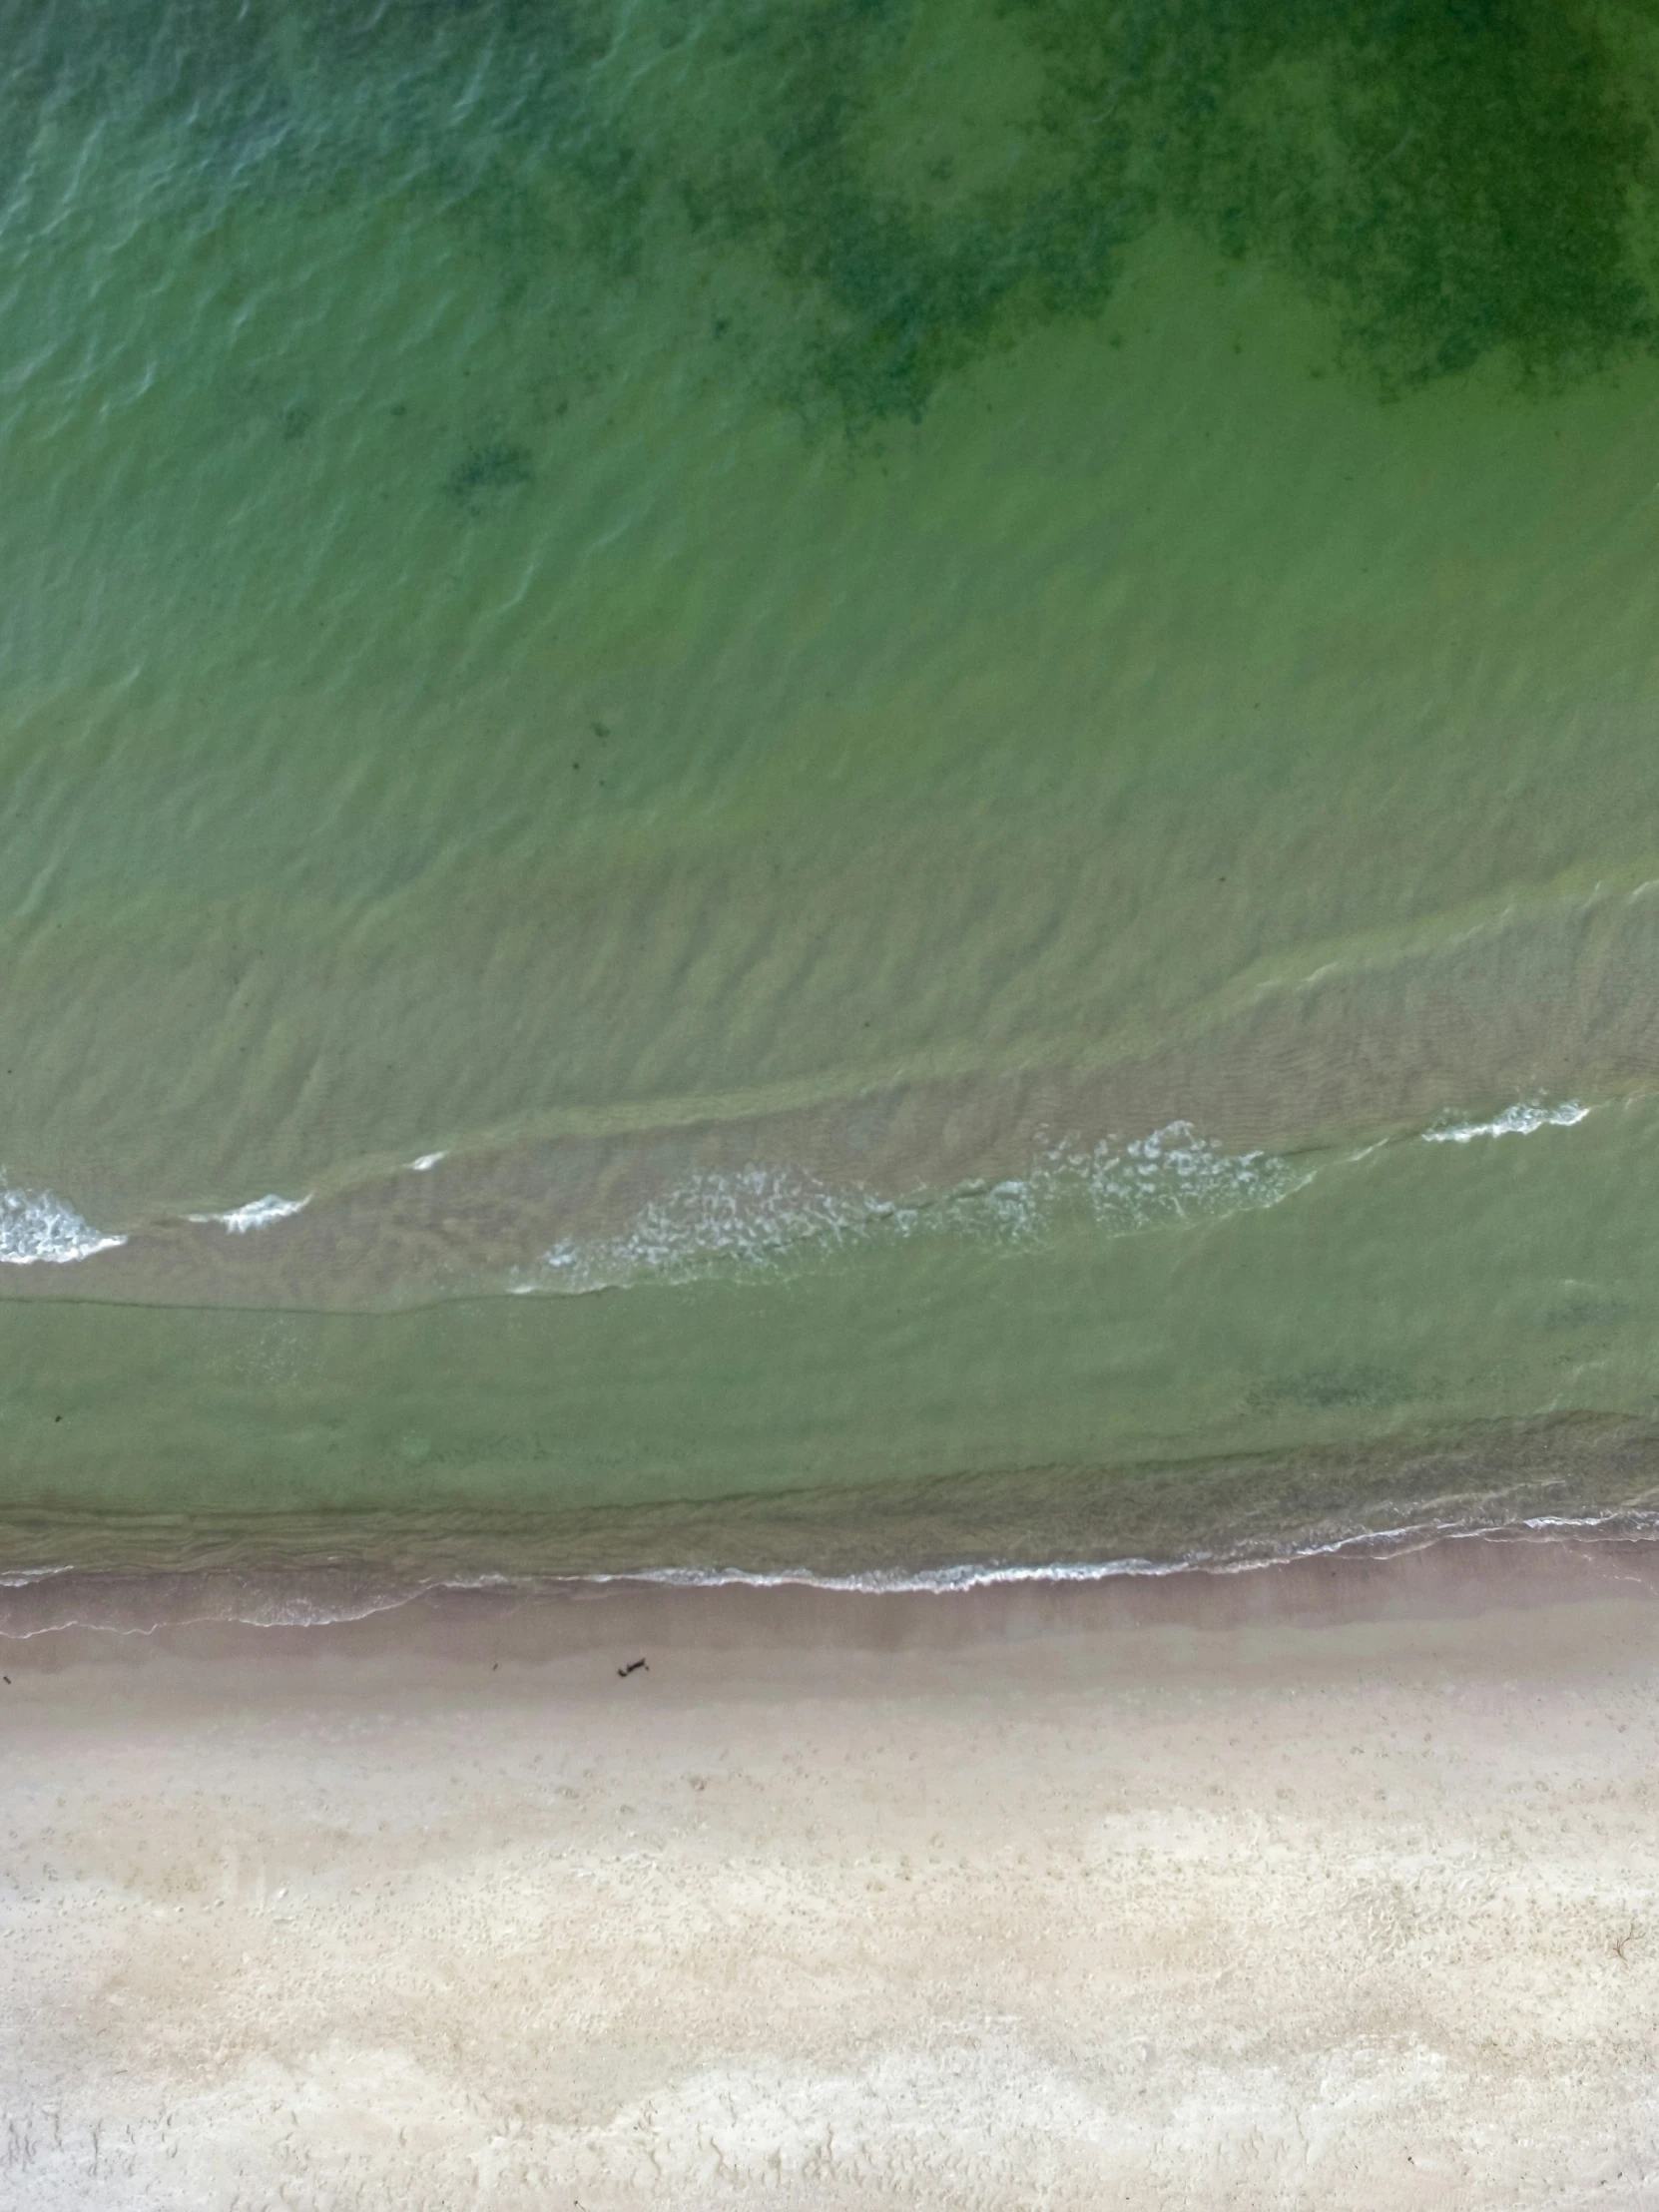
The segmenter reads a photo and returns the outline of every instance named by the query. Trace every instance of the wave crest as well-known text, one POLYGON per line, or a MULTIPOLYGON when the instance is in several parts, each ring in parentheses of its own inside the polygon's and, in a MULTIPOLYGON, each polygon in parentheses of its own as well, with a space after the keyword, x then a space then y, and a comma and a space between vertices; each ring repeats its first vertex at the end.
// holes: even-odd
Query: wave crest
POLYGON ((1423 1141, 1465 1144, 1478 1137, 1499 1137, 1511 1134, 1530 1134, 1542 1128, 1575 1126, 1587 1117, 1591 1108, 1571 1100, 1550 1106, 1534 1101, 1515 1103, 1490 1121, 1447 1123, 1422 1131, 1423 1141))

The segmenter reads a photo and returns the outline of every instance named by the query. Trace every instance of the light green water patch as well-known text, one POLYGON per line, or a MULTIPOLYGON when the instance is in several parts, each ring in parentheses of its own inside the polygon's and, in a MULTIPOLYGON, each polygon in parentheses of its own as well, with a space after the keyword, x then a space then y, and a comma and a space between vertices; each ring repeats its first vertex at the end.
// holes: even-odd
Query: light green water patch
MULTIPOLYGON (((1391 1496, 1378 1453, 1391 1437, 1400 1459, 1490 1421, 1659 1416, 1652 1288, 1654 1107, 1605 1108, 1569 1125, 1532 1113, 1456 1142, 1409 1140, 1323 1165, 1280 1203, 1159 1221, 1128 1237, 1083 1213, 1033 1244, 967 1237, 871 1239, 827 1250, 807 1266, 739 1265, 732 1278, 568 1299, 480 1301, 385 1317, 7 1305, 1 1312, 5 1504, 10 1513, 366 1513, 574 1512, 613 1506, 755 1497, 976 1473, 1021 1479, 1259 1454, 1288 1460, 1357 1450, 1355 1515, 1391 1496)), ((1558 1502, 1572 1493, 1561 1466, 1544 1466, 1558 1502)))

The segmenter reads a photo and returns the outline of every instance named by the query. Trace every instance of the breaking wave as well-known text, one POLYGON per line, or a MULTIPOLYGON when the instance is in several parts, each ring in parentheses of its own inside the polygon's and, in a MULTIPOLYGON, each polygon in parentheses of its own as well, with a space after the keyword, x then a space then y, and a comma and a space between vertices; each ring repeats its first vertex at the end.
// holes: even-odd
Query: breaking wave
POLYGON ((1552 1106, 1525 1101, 1511 1106, 1491 1120, 1482 1122, 1457 1122, 1438 1125, 1422 1132, 1423 1141, 1465 1143, 1479 1137, 1499 1137, 1511 1134, 1530 1134, 1542 1128, 1573 1126, 1586 1119, 1591 1109, 1575 1101, 1568 1101, 1552 1106))
POLYGON ((1229 1153, 1200 1135, 1189 1122, 1176 1122, 1126 1145, 1109 1139, 1091 1147, 1059 1143, 1045 1148, 1026 1175, 993 1183, 973 1182, 936 1197, 894 1200, 856 1186, 838 1188, 799 1169, 758 1165, 695 1176, 664 1198, 649 1202, 619 1234, 590 1242, 560 1242, 545 1254, 542 1268, 514 1289, 588 1292, 642 1282, 686 1282, 716 1273, 767 1271, 852 1243, 944 1233, 1003 1243, 1026 1243, 1068 1220, 1090 1220, 1114 1236, 1274 1205, 1312 1180, 1312 1171, 1267 1152, 1229 1153))
POLYGON ((0 1179, 0 1263, 19 1265, 43 1263, 67 1264, 126 1244, 126 1236, 99 1232, 71 1208, 49 1192, 31 1193, 12 1189, 0 1179))
POLYGON ((310 1203, 311 1194, 296 1200, 287 1199, 275 1193, 226 1212, 188 1216, 191 1222, 202 1225, 213 1224, 222 1226, 231 1233, 244 1234, 297 1214, 310 1203))

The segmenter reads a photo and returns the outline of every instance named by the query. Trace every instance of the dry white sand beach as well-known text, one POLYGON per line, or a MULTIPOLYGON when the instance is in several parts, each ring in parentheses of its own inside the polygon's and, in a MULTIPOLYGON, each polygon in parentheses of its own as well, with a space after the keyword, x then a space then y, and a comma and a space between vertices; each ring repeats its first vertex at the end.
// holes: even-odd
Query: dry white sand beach
POLYGON ((452 1601, 325 1632, 191 1629, 147 1638, 48 1634, 2 1646, 0 2205, 28 2212, 343 2207, 388 2212, 782 2206, 1498 2208, 1659 2204, 1659 1605, 1642 1555, 1464 1543, 1384 1567, 1292 1570, 1109 1589, 873 1599, 782 1592, 639 1592, 520 1608, 452 1601))

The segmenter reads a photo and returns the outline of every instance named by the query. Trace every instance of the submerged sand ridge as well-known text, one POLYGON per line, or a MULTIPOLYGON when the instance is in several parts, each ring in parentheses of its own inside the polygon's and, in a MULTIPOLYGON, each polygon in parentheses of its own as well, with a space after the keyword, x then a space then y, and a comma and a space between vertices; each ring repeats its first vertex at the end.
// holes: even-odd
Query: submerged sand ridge
POLYGON ((31 1640, 5 1656, 6 2039, 0 2201, 52 2208, 250 2202, 411 2208, 944 2202, 989 2206, 1645 2205, 1659 2178, 1650 2060, 1659 2002, 1654 1601, 1644 1558, 1475 1550, 1317 1580, 1261 1574, 1110 1596, 1016 1591, 955 1600, 653 1592, 543 1610, 412 1614, 331 1632, 31 1640))
POLYGON ((1289 1196, 1341 1147, 1402 1137, 1515 1102, 1650 1099, 1659 1050, 1648 992, 1659 914, 1649 883, 1632 879, 1440 915, 1416 928, 1314 943, 1251 964, 1225 986, 1153 1023, 1103 996, 1082 1025, 1092 1038, 1038 1035, 914 1055, 917 1067, 833 1065, 788 1082, 532 1113, 496 1127, 447 1129, 429 1153, 262 1162, 292 1189, 231 1204, 224 1194, 86 1221, 59 1197, 0 1182, 14 1232, 0 1246, 6 1297, 316 1310, 385 1310, 506 1290, 581 1291, 692 1279, 720 1267, 789 1263, 892 1233, 1032 1237, 1081 1211, 1115 1234, 1289 1196))

